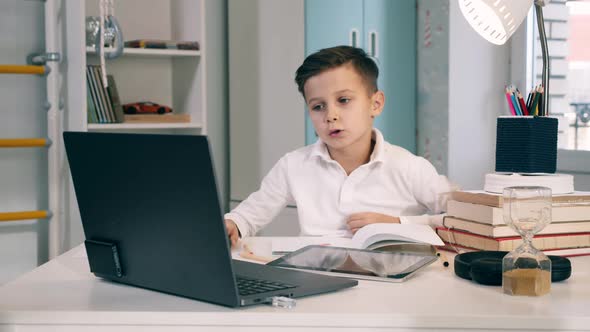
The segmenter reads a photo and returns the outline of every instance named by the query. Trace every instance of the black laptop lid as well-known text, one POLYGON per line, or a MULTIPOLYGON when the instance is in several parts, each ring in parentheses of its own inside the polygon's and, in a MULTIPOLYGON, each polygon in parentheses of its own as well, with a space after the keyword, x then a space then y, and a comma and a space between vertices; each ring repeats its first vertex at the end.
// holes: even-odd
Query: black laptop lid
POLYGON ((120 266, 120 275, 95 271, 95 275, 120 282, 197 299, 232 306, 238 305, 238 298, 231 263, 231 255, 222 217, 207 138, 202 136, 69 132, 64 132, 65 145, 86 239, 91 241, 94 246, 89 252, 90 266, 98 267, 110 264, 108 256, 98 254, 108 252, 95 245, 105 243, 115 245, 120 266))

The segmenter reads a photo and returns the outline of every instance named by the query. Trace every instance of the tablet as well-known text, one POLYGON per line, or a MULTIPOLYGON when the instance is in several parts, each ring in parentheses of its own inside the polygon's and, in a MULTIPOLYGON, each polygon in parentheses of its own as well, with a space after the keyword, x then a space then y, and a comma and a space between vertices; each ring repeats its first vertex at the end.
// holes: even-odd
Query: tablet
POLYGON ((396 282, 404 281, 421 269, 437 260, 436 251, 432 245, 417 245, 408 249, 407 245, 404 250, 390 251, 376 251, 316 245, 311 245, 300 249, 268 263, 268 265, 280 267, 309 270, 313 272, 324 273, 362 279, 396 282))

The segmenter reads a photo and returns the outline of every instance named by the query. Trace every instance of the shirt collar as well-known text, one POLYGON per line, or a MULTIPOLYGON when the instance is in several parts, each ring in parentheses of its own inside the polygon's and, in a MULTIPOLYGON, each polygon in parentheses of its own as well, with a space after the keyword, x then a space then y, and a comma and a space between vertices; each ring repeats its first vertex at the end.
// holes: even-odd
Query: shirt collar
MULTIPOLYGON (((372 138, 375 142, 375 147, 374 145, 373 151, 370 157, 369 163, 378 162, 384 162, 384 139, 382 133, 378 129, 374 128, 372 130, 372 138)), ((316 156, 326 161, 333 161, 329 154, 329 153, 326 145, 319 137, 312 147, 309 158, 316 156)))

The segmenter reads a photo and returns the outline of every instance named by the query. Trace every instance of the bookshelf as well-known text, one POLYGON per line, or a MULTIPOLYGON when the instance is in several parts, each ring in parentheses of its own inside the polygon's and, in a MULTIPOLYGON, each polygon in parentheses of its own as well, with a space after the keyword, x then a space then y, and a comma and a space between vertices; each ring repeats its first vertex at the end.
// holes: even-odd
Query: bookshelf
MULTIPOLYGON (((120 99, 122 104, 145 101, 153 102, 171 107, 175 114, 190 115, 190 122, 134 123, 89 123, 85 112, 88 108, 85 89, 81 93, 76 109, 85 110, 78 116, 74 116, 75 126, 84 131, 134 131, 146 129, 158 133, 174 133, 207 134, 206 95, 206 36, 205 32, 206 6, 218 6, 217 3, 207 0, 116 0, 115 5, 115 14, 123 32, 123 40, 146 39, 183 40, 199 42, 200 50, 155 49, 125 48, 123 53, 118 59, 106 59, 106 72, 114 77, 120 99)), ((74 55, 81 69, 89 65, 98 65, 100 60, 93 47, 87 46, 85 36, 85 20, 87 16, 99 16, 99 0, 85 0, 74 5, 74 0, 67 4, 71 9, 70 14, 76 16, 76 21, 81 25, 77 40, 83 52, 74 55)), ((85 77, 79 77, 80 82, 86 87, 85 77)), ((113 49, 105 48, 106 53, 113 49)))
MULTIPOLYGON (((211 144, 218 187, 224 209, 227 203, 228 162, 227 157, 227 48, 226 43, 227 21, 226 17, 227 5, 226 0, 115 0, 115 14, 121 26, 124 40, 147 39, 182 40, 199 41, 200 50, 143 49, 125 48, 122 56, 113 60, 106 59, 107 74, 113 75, 122 104, 140 101, 150 101, 171 107, 175 114, 190 115, 190 122, 174 123, 118 123, 100 124, 87 122, 87 98, 86 65, 98 64, 98 58, 93 49, 86 47, 85 17, 99 14, 98 0, 64 0, 62 10, 65 15, 59 17, 67 24, 65 31, 64 57, 66 62, 63 85, 64 119, 62 130, 104 132, 207 135, 211 144)), ((68 231, 71 243, 79 243, 83 237, 74 193, 67 175, 65 179, 69 198, 65 204, 70 227, 68 231)))

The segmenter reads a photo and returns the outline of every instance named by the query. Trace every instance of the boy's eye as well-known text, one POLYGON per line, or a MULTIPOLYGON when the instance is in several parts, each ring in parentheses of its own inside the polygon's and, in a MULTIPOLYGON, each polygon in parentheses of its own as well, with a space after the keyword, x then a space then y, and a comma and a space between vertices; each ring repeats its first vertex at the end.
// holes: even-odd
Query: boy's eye
POLYGON ((342 97, 343 98, 339 98, 339 102, 342 104, 346 104, 350 102, 351 99, 350 98, 342 97))
POLYGON ((323 104, 317 104, 312 107, 313 112, 314 111, 322 111, 325 107, 325 105, 323 104))

